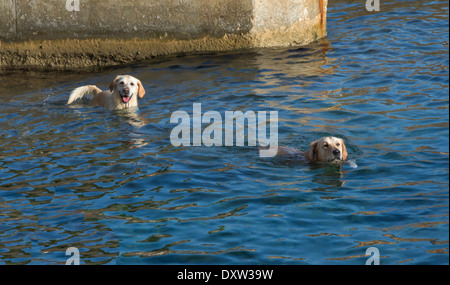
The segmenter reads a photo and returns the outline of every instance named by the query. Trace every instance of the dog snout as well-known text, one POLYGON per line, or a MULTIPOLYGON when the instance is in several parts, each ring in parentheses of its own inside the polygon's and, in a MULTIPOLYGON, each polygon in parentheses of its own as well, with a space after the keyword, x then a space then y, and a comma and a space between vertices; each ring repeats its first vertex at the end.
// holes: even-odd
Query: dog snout
POLYGON ((333 153, 335 156, 340 155, 340 150, 339 149, 335 149, 334 151, 333 149, 333 153))
POLYGON ((123 87, 123 93, 126 95, 128 95, 130 91, 129 88, 125 87, 124 89, 123 87))

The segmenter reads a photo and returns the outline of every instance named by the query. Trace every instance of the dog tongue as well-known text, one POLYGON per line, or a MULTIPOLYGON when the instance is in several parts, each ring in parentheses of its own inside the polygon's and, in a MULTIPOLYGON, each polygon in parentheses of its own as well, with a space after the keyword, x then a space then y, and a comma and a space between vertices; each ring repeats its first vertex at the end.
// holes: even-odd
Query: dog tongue
POLYGON ((128 102, 130 99, 131 98, 127 96, 123 96, 122 99, 124 103, 128 103, 128 102))

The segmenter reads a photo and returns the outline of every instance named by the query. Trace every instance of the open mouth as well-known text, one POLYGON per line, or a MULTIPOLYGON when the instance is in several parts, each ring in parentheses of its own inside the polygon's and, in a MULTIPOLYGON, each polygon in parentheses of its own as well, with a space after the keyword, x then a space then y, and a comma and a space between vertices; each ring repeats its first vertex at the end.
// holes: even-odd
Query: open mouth
POLYGON ((127 103, 131 100, 132 96, 124 95, 120 94, 121 98, 123 102, 124 103, 126 104, 127 103))

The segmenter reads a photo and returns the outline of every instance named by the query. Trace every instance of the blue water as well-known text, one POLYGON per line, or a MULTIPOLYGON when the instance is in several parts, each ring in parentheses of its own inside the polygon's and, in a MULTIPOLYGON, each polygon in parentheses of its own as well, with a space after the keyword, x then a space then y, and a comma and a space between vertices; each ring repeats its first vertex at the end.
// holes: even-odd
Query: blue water
POLYGON ((330 1, 328 8, 328 37, 304 47, 248 50, 228 53, 167 57, 136 65, 90 73, 14 73, 0 77, 0 264, 65 264, 67 247, 79 248, 82 264, 365 264, 368 258, 365 254, 369 246, 379 249, 382 264, 448 264, 449 106, 448 1, 381 1, 381 12, 367 12, 362 1, 330 1), (346 141, 349 157, 359 167, 314 166, 278 158, 261 158, 253 147, 173 147, 169 139, 171 130, 170 115, 179 109, 192 113, 192 103, 202 103, 202 111, 277 111, 279 119, 279 144, 305 150, 311 141, 323 136, 338 136, 346 141), (116 74, 128 73, 142 80, 147 92, 136 113, 119 113, 82 105, 69 107, 64 104, 71 90, 84 84, 95 84, 105 90, 116 74))

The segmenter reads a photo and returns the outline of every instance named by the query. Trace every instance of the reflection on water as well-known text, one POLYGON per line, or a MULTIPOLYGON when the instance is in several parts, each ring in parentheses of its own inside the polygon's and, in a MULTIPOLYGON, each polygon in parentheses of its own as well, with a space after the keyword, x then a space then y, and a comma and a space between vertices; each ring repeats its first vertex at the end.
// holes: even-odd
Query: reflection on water
POLYGON ((366 248, 374 246, 380 250, 381 264, 448 264, 448 3, 419 1, 383 3, 380 13, 368 13, 361 1, 335 1, 329 4, 328 38, 301 48, 268 49, 156 59, 148 63, 95 73, 13 74, 0 76, 0 236, 0 264, 65 264, 65 249, 74 246, 80 249, 81 264, 366 264, 366 248), (202 102, 202 111, 279 111, 279 144, 305 151, 310 142, 322 136, 336 136, 345 139, 350 160, 359 166, 312 165, 289 159, 261 158, 253 147, 173 147, 168 139, 171 131, 170 114, 180 109, 192 113, 192 103, 202 102), (127 73, 139 78, 148 92, 134 112, 111 112, 81 104, 74 108, 64 105, 71 90, 81 85, 94 84, 104 90, 115 75, 127 73))
POLYGON ((339 187, 345 185, 345 181, 341 179, 345 176, 343 174, 341 171, 340 166, 333 165, 329 166, 323 166, 321 167, 319 166, 311 167, 312 169, 310 169, 316 173, 314 177, 312 177, 312 182, 322 185, 324 185, 332 187, 339 187), (316 168, 320 168, 321 169, 313 169, 316 168))

